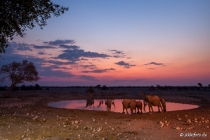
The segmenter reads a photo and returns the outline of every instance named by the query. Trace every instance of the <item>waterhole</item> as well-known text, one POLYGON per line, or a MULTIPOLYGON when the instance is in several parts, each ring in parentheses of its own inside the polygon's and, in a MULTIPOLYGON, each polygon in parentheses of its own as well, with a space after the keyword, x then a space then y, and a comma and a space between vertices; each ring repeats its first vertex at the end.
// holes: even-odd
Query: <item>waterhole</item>
MULTIPOLYGON (((72 109, 92 110, 103 111, 108 111, 107 106, 105 103, 107 100, 107 99, 92 99, 88 100, 69 100, 65 101, 53 102, 49 103, 48 106, 53 107, 59 108, 72 109)), ((197 108, 200 106, 188 104, 176 103, 170 102, 166 102, 166 111, 172 111, 183 110, 187 110, 197 108)), ((114 99, 116 100, 112 100, 111 109, 110 111, 121 113, 123 112, 122 99, 114 99)), ((153 105, 153 110, 156 111, 158 111, 158 107, 154 106, 153 105)), ((148 112, 148 106, 146 106, 146 112, 148 112)), ((128 113, 130 113, 130 109, 128 109, 128 113)), ((143 103, 143 102, 141 99, 140 101, 143 103)), ((143 113, 145 113, 144 110, 143 113)))

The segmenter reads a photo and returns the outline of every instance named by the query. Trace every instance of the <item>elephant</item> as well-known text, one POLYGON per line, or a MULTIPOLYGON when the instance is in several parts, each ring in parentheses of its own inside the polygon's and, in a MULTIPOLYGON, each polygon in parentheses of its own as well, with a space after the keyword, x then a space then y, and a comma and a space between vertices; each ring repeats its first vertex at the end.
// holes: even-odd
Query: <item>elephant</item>
POLYGON ((148 102, 144 100, 143 103, 144 101, 144 110, 146 113, 145 107, 146 109, 146 105, 148 105, 149 111, 149 113, 151 109, 153 113, 153 109, 151 104, 150 106, 148 102))
POLYGON ((157 106, 158 108, 158 112, 160 112, 160 108, 163 110, 160 100, 160 98, 156 95, 154 95, 150 96, 152 95, 143 94, 144 96, 144 110, 146 113, 145 108, 148 103, 149 108, 149 112, 151 112, 150 109, 152 110, 153 113, 154 112, 152 106, 157 106))
POLYGON ((107 106, 107 110, 110 111, 111 111, 111 105, 113 104, 115 108, 114 100, 113 102, 111 99, 109 99, 105 101, 105 105, 107 106))
POLYGON ((89 105, 90 107, 94 106, 94 99, 87 99, 86 105, 86 109, 89 105))
POLYGON ((140 108, 142 113, 142 105, 141 101, 137 101, 133 99, 124 99, 122 102, 123 108, 123 112, 121 113, 125 113, 124 110, 126 110, 127 115, 128 113, 127 109, 130 108, 131 114, 136 113, 136 107, 137 109, 138 113, 140 108))
POLYGON ((136 101, 137 114, 138 113, 140 113, 140 109, 142 114, 142 102, 140 101, 136 101))
POLYGON ((98 107, 102 106, 100 105, 103 104, 103 100, 100 100, 99 103, 98 107))
POLYGON ((160 101, 162 105, 163 110, 162 111, 166 112, 166 102, 164 98, 160 98, 160 101))
POLYGON ((92 97, 95 92, 93 88, 94 87, 90 87, 86 89, 86 93, 88 93, 89 98, 93 98, 92 97))
POLYGON ((130 108, 130 104, 131 100, 129 99, 123 99, 122 103, 123 107, 123 112, 121 113, 125 113, 124 110, 126 110, 127 115, 128 113, 127 109, 130 108))
POLYGON ((136 106, 137 104, 135 100, 131 100, 129 105, 131 112, 132 115, 134 110, 134 113, 136 113, 136 106))

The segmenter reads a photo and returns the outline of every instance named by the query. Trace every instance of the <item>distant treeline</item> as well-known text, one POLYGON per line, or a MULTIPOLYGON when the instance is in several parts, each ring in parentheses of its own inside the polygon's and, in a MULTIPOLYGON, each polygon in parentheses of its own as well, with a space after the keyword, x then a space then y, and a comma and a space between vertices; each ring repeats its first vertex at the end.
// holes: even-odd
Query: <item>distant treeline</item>
POLYGON ((169 90, 184 91, 188 91, 186 90, 191 91, 198 90, 196 91, 203 90, 210 90, 210 86, 159 86, 153 87, 155 86, 151 86, 148 88, 152 91, 155 90, 159 90, 164 91, 169 90))
MULTIPOLYGON (((29 86, 23 85, 19 87, 17 86, 13 88, 13 91, 24 90, 42 90, 42 87, 40 85, 37 84, 33 85, 27 85, 29 86)), ((1 87, 0 85, 0 91, 4 91, 8 90, 8 87, 7 86, 1 87)))
MULTIPOLYGON (((210 90, 210 85, 206 86, 159 86, 161 85, 153 86, 110 86, 102 85, 104 86, 99 85, 95 86, 41 86, 38 84, 34 84, 36 85, 27 85, 29 86, 23 85, 14 87, 13 91, 22 90, 44 90, 57 89, 61 89, 61 90, 65 88, 90 88, 90 87, 99 89, 100 90, 113 90, 117 88, 145 88, 150 90, 151 91, 157 91, 155 90, 166 91, 170 90, 179 91, 191 91, 198 90, 196 91, 203 90, 210 90)), ((7 86, 3 86, 5 87, 0 86, 0 91, 4 91, 8 90, 8 88, 7 86)))

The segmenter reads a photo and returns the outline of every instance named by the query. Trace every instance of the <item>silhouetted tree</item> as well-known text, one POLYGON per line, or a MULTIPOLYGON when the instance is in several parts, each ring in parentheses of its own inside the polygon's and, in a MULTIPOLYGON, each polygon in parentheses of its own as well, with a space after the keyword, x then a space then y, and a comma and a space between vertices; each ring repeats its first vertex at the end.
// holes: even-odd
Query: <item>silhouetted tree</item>
POLYGON ((101 87, 100 83, 99 85, 96 86, 99 90, 101 87))
POLYGON ((94 87, 89 87, 88 89, 87 87, 86 93, 94 93, 95 92, 93 88, 94 87))
POLYGON ((42 88, 39 84, 35 84, 35 90, 42 90, 42 88))
POLYGON ((0 86, 0 91, 6 91, 6 87, 4 87, 0 86))
POLYGON ((199 85, 197 86, 202 87, 202 84, 200 83, 197 84, 199 85))
POLYGON ((19 87, 18 86, 14 86, 12 90, 10 91, 18 91, 19 89, 19 87))
POLYGON ((150 92, 151 91, 155 91, 155 87, 153 85, 149 87, 150 92))
POLYGON ((92 97, 95 92, 92 86, 86 89, 86 93, 88 93, 89 98, 93 98, 92 97))
POLYGON ((105 85, 104 85, 100 88, 103 90, 108 90, 109 88, 105 85))
POLYGON ((22 89, 20 90, 27 90, 26 86, 24 85, 23 84, 20 88, 22 89))
POLYGON ((28 82, 38 81, 40 79, 37 72, 36 68, 32 62, 28 62, 27 60, 23 60, 22 63, 16 62, 12 62, 12 63, 7 65, 3 65, 1 69, 0 70, 0 74, 6 74, 6 76, 0 79, 3 81, 7 78, 12 81, 11 85, 8 92, 5 95, 5 97, 8 97, 10 92, 11 92, 14 87, 18 84, 25 82, 25 81, 28 82))
POLYGON ((14 36, 18 35, 22 37, 27 28, 31 29, 35 27, 35 23, 39 25, 41 29, 47 24, 46 20, 50 18, 53 15, 57 17, 64 13, 64 12, 68 10, 68 8, 59 5, 54 3, 50 0, 1 0, 0 3, 0 53, 5 52, 5 48, 8 47, 8 39, 12 40, 14 36))

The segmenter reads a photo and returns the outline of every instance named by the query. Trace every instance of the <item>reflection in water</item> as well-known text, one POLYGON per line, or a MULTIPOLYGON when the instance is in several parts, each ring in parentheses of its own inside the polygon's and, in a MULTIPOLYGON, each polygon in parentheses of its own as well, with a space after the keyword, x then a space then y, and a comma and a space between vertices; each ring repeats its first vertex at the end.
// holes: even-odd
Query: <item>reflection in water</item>
POLYGON ((103 100, 100 100, 99 103, 98 107, 101 107, 99 106, 103 105, 103 100))
POLYGON ((107 106, 107 111, 111 111, 111 105, 113 104, 115 108, 115 106, 114 101, 109 99, 105 101, 105 105, 107 106))
POLYGON ((107 109, 107 111, 111 111, 111 108, 112 104, 115 108, 115 105, 114 100, 108 99, 104 101, 105 100, 101 99, 100 98, 98 107, 101 107, 101 104, 102 106, 105 101, 105 105, 107 109))
MULTIPOLYGON (((81 109, 90 110, 107 111, 108 109, 108 107, 110 107, 109 110, 110 111, 122 113, 123 112, 122 101, 124 99, 107 100, 97 99, 93 100, 95 99, 88 100, 90 99, 86 100, 76 100, 62 101, 49 103, 49 106, 54 107, 60 108, 73 109, 81 109), (87 107, 88 104, 89 106, 91 103, 91 107, 87 107), (110 102, 111 100, 111 104, 110 106, 110 102), (93 105, 95 104, 96 106, 93 105), (90 101, 90 104, 89 103, 90 101)), ((168 111, 185 110, 196 108, 198 108, 198 106, 196 105, 185 104, 177 103, 166 102, 167 110, 168 111)), ((154 113, 158 111, 157 107, 153 106, 154 113)), ((146 112, 148 112, 148 108, 146 108, 146 112)), ((130 109, 128 109, 128 110, 130 114, 130 109)), ((140 100, 141 102, 143 101, 141 100, 140 100)), ((144 111, 143 113, 145 113, 144 111)))
POLYGON ((94 99, 87 99, 86 102, 86 108, 88 107, 92 108, 90 107, 94 106, 94 99))

